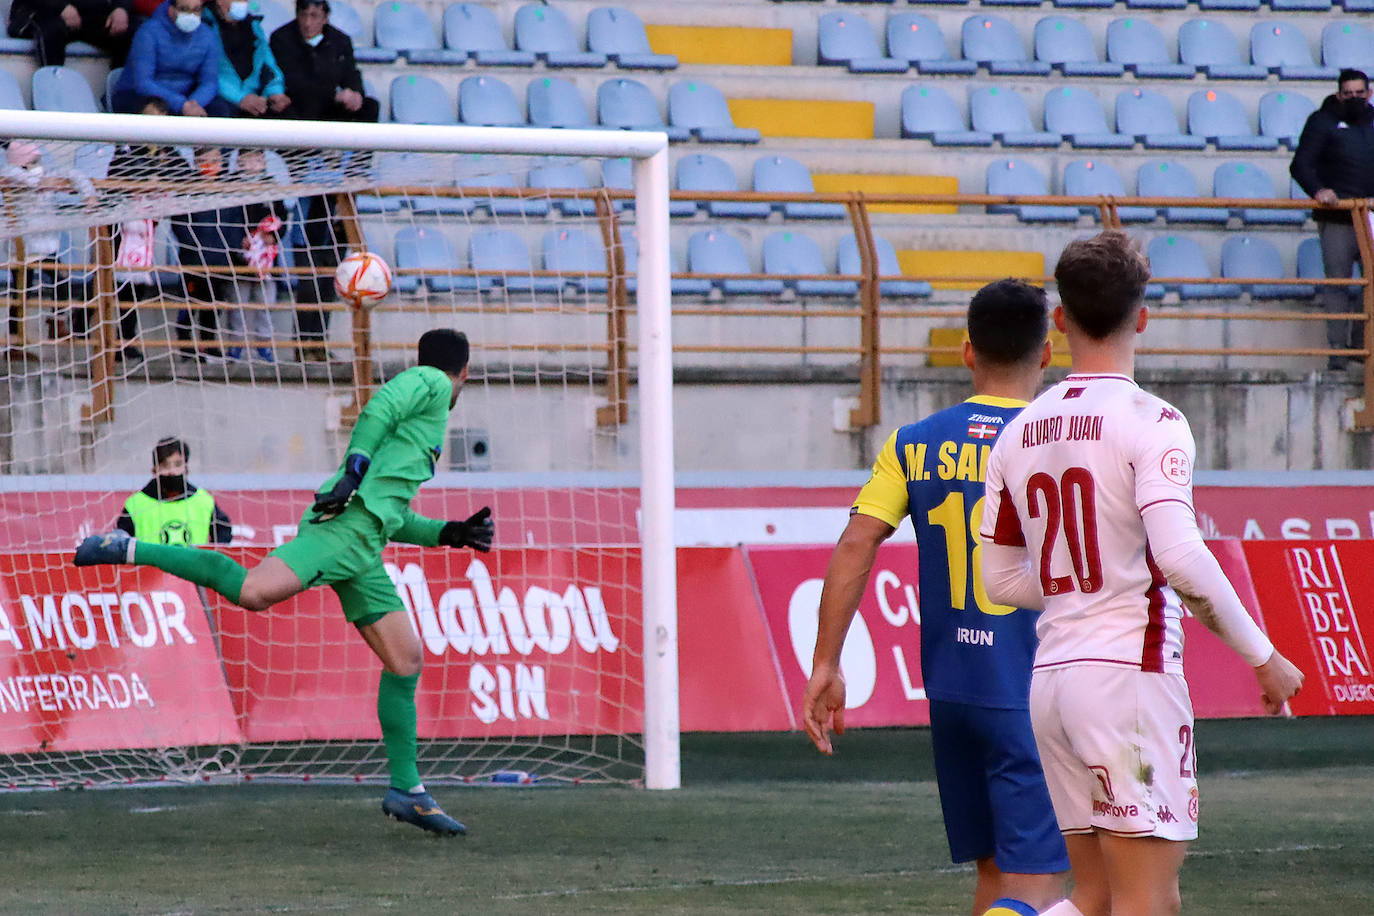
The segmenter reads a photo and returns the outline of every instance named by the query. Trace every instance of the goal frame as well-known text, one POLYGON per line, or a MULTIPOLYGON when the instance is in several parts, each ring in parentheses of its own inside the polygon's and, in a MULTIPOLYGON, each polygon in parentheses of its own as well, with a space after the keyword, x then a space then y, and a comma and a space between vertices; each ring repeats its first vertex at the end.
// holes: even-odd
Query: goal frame
POLYGON ((640 242, 637 281, 640 478, 640 532, 642 576, 645 788, 659 790, 681 787, 676 575, 673 535, 674 489, 670 287, 668 138, 663 132, 482 127, 285 120, 275 121, 7 110, 0 113, 0 136, 6 139, 305 149, 334 148, 392 152, 510 154, 544 156, 625 157, 632 160, 637 228, 640 242))

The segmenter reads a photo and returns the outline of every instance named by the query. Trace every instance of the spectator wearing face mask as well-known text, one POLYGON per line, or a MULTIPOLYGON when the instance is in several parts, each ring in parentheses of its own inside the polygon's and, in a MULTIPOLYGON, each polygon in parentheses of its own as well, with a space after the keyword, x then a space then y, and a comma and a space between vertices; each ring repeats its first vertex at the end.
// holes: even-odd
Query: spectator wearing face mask
POLYGON ((283 25, 271 33, 271 50, 285 77, 285 91, 292 101, 286 116, 302 119, 377 122, 379 115, 378 100, 365 96, 361 74, 356 64, 352 42, 348 35, 328 24, 330 7, 327 0, 296 0, 296 19, 283 25))
POLYGON ((129 496, 115 526, 137 539, 154 543, 192 546, 212 543, 229 544, 232 538, 232 526, 229 518, 217 504, 209 491, 191 485, 187 478, 189 448, 177 437, 166 437, 157 442, 153 451, 153 476, 146 486, 129 496))
POLYGON ((112 102, 116 112, 138 113, 148 97, 162 98, 172 115, 233 117, 237 108, 219 97, 219 64, 222 53, 217 34, 202 21, 202 0, 165 0, 135 34, 127 62, 114 89, 112 102))
POLYGON ((257 117, 281 115, 292 104, 285 92, 284 76, 272 53, 267 36, 261 25, 262 17, 250 14, 247 0, 210 0, 202 16, 206 25, 217 34, 222 48, 219 64, 219 98, 234 107, 239 116, 257 117))

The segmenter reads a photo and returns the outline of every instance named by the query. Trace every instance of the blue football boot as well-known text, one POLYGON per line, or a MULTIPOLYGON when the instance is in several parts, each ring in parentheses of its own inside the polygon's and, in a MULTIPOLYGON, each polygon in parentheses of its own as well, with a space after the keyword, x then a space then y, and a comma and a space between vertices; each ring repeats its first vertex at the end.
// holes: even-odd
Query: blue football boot
POLYGON ((414 825, 424 830, 446 836, 466 835, 466 826, 444 813, 428 792, 407 793, 393 787, 388 790, 382 804, 382 810, 388 816, 400 821, 414 825))
POLYGON ((122 564, 131 562, 130 549, 133 540, 126 532, 117 529, 110 532, 85 538, 77 548, 74 557, 74 565, 79 567, 109 564, 122 564))

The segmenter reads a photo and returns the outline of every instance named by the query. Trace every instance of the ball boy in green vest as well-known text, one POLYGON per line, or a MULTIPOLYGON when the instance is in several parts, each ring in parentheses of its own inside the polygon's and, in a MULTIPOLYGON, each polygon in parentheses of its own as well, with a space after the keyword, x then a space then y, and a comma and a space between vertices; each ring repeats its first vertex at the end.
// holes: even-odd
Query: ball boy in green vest
POLYGON ((129 496, 115 526, 136 539, 155 543, 180 545, 229 544, 233 538, 230 519, 208 490, 191 485, 187 478, 190 450, 179 438, 165 437, 157 442, 153 450, 153 477, 143 488, 129 496))

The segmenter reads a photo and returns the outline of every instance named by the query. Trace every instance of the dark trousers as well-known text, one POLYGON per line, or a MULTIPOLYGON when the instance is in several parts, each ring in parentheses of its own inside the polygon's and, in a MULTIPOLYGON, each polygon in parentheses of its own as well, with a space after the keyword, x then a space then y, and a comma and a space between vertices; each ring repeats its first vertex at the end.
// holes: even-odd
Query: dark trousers
MULTIPOLYGON (((1319 221, 1318 228, 1325 276, 1330 279, 1350 279, 1355 265, 1360 260, 1358 244, 1354 228, 1350 222, 1333 222, 1319 221)), ((1350 320, 1327 321, 1328 345, 1333 348, 1363 347, 1363 325, 1350 320)), ((1327 313, 1359 311, 1358 302, 1351 294, 1353 287, 1325 286, 1321 289, 1321 303, 1327 313)))
POLYGON ((279 116, 297 119, 375 123, 379 120, 380 108, 378 100, 365 96, 358 111, 350 111, 337 103, 331 97, 321 98, 291 96, 292 104, 279 116))
POLYGON ((305 217, 303 231, 304 245, 296 247, 294 253, 296 267, 312 267, 320 275, 301 278, 296 289, 296 319, 299 336, 302 341, 323 341, 326 335, 330 312, 302 307, 310 304, 331 303, 338 299, 334 284, 334 273, 340 259, 340 252, 347 239, 343 226, 336 213, 332 195, 323 195, 302 200, 301 204, 305 217))
POLYGON ((117 37, 110 35, 105 26, 106 14, 81 10, 82 22, 80 29, 71 32, 59 14, 22 13, 18 16, 12 17, 8 27, 9 35, 16 38, 29 38, 35 41, 35 53, 39 67, 65 64, 67 43, 83 41, 106 51, 111 59, 111 67, 123 67, 133 35, 132 27, 117 37))

